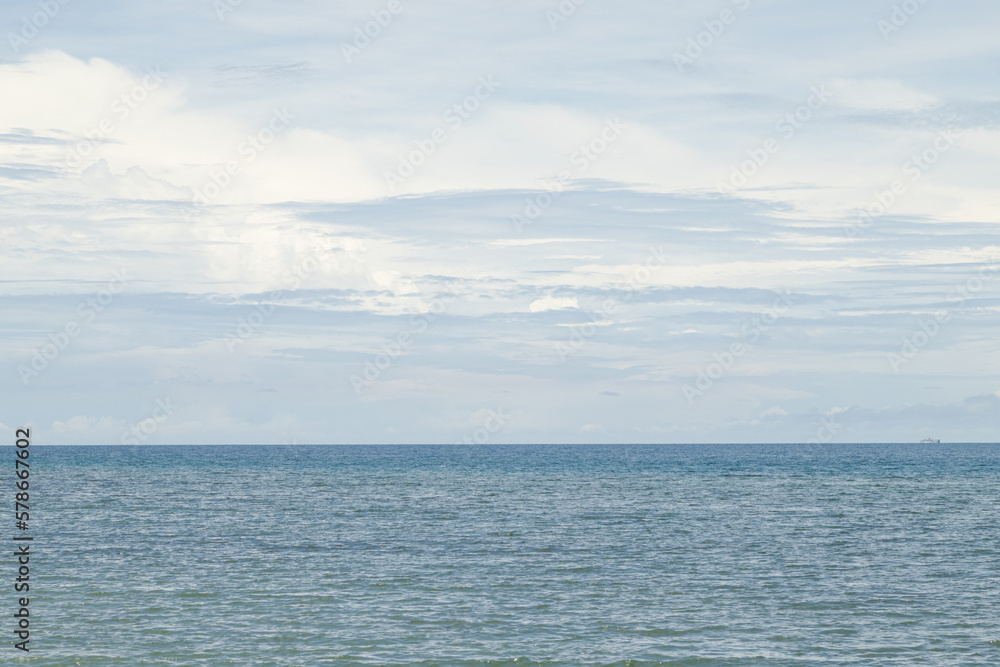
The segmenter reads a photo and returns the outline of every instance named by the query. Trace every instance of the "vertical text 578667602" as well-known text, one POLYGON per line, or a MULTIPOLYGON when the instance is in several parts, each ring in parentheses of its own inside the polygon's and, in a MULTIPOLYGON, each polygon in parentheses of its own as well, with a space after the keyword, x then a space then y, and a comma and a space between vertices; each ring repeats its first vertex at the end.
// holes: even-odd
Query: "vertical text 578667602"
POLYGON ((16 605, 17 610, 13 615, 16 620, 15 635, 20 641, 14 643, 14 648, 29 652, 30 625, 29 598, 27 594, 30 589, 30 542, 34 539, 27 534, 29 529, 30 471, 29 463, 30 453, 30 429, 18 429, 16 433, 15 466, 15 490, 14 494, 15 524, 17 532, 13 538, 15 545, 14 555, 16 559, 16 576, 14 582, 14 591, 24 597, 18 597, 16 605))

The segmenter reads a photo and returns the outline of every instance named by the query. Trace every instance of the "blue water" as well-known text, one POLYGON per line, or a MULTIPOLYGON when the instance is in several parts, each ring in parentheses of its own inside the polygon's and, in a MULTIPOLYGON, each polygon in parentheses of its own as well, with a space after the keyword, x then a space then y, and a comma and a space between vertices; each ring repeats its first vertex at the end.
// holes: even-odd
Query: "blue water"
MULTIPOLYGON (((31 665, 632 665, 1000 665, 1000 445, 774 445, 770 446, 212 447, 33 447, 32 488, 34 535, 31 665)), ((11 637, 13 593, 5 580, 0 598, 4 636, 11 637)), ((18 651, 5 647, 1 661, 12 662, 18 651)), ((13 565, 7 557, 3 578, 13 579, 13 565)))

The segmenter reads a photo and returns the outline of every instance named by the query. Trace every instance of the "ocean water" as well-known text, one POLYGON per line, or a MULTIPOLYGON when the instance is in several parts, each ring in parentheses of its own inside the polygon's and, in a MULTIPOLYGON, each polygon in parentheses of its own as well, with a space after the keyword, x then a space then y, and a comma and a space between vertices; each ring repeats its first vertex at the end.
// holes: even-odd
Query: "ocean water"
MULTIPOLYGON (((32 447, 32 650, 26 659, 6 647, 0 662, 53 666, 230 665, 699 665, 1000 665, 1000 445, 718 445, 714 446, 32 447)), ((3 633, 13 637, 12 558, 4 565, 3 633)), ((0 448, 10 462, 13 447, 0 448)))

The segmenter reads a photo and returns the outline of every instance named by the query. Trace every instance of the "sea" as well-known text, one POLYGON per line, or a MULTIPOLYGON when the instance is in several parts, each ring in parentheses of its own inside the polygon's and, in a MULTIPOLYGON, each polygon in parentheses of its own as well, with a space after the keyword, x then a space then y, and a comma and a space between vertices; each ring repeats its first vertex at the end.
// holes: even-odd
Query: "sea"
MULTIPOLYGON (((615 666, 1000 665, 1000 444, 376 446, 31 446, 31 511, 30 652, 13 649, 16 605, 13 515, 0 584, 0 629, 7 640, 0 663, 58 666, 232 665, 615 666)), ((3 447, 4 481, 0 501, 13 514, 13 447, 3 447)))

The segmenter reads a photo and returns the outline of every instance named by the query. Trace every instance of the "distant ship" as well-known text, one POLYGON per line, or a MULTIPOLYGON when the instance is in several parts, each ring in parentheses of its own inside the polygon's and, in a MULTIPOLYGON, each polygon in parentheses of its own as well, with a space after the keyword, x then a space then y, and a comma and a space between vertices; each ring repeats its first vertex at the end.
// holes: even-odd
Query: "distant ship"
POLYGON ((928 437, 920 441, 923 445, 924 443, 931 444, 940 444, 940 440, 941 439, 937 438, 928 437))

